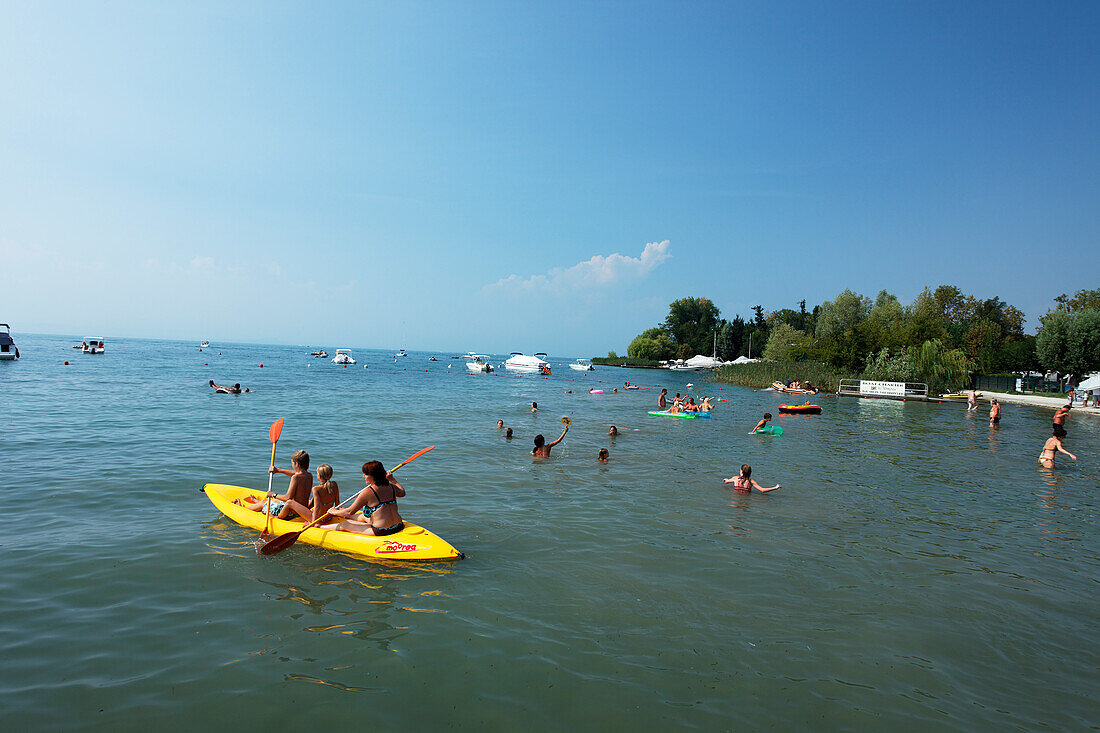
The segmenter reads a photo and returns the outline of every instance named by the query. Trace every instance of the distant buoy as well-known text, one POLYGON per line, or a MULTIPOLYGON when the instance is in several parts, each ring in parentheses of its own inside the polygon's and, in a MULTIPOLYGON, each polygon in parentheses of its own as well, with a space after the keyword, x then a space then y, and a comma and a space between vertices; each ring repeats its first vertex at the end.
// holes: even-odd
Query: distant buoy
POLYGON ((204 363, 204 366, 208 365, 208 363, 204 363))
POLYGON ((70 362, 66 361, 65 360, 64 365, 69 365, 69 363, 70 362))
POLYGON ((263 368, 264 365, 261 362, 259 365, 260 368, 263 368))

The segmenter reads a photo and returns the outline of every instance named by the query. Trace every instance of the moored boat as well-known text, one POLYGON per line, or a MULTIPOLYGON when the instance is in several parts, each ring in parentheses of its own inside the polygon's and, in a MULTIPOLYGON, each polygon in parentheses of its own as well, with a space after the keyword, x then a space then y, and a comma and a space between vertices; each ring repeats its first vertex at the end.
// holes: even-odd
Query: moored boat
MULTIPOLYGON (((322 525, 305 530, 299 538, 301 542, 373 560, 410 561, 430 562, 458 559, 464 557, 458 550, 437 535, 418 525, 406 522, 404 528, 395 534, 379 537, 338 530, 322 525)), ((207 484, 201 489, 220 512, 235 523, 263 532, 267 516, 233 503, 235 499, 249 504, 266 496, 264 491, 223 484, 207 484)), ((293 521, 271 518, 270 531, 274 536, 301 530, 304 523, 298 518, 293 521)))
POLYGON ((594 366, 590 360, 586 359, 578 359, 574 362, 569 364, 570 369, 578 371, 590 371, 594 370, 594 366))
POLYGON ((0 333, 0 360, 14 360, 19 358, 20 354, 10 334, 10 325, 0 323, 0 328, 4 329, 0 333))
POLYGON ((103 354, 105 350, 105 343, 103 337, 86 337, 81 346, 83 354, 103 354))
POLYGON ((545 357, 547 353, 541 352, 537 352, 532 356, 526 356, 520 352, 511 352, 510 358, 506 361, 504 365, 506 369, 516 371, 534 373, 540 373, 546 375, 550 374, 550 368, 548 362, 538 357, 545 357))
POLYGON ((486 355, 480 355, 470 352, 465 357, 467 360, 466 365, 469 370, 473 371, 490 373, 494 371, 492 366, 484 360, 490 358, 486 355))
POLYGON ((350 349, 337 349, 334 358, 332 359, 332 363, 339 364, 355 364, 356 362, 352 356, 350 349))

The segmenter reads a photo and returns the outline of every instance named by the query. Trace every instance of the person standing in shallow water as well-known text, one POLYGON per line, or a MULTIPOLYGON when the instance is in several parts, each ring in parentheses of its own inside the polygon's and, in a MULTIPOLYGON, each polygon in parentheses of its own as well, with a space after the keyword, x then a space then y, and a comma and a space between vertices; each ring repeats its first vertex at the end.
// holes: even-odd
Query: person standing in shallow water
POLYGON ((763 487, 757 482, 751 478, 751 466, 747 464, 743 464, 739 476, 723 479, 724 483, 733 484, 736 491, 744 493, 750 493, 753 487, 763 493, 775 490, 781 488, 778 483, 772 487, 763 487))
POLYGON ((996 425, 1000 422, 1001 414, 1001 406, 997 399, 991 399, 990 418, 990 428, 996 425))
POLYGON ((667 408, 667 401, 666 397, 667 393, 667 389, 662 389, 662 390, 658 398, 658 405, 659 409, 663 411, 667 408))
POLYGON ((1038 459, 1038 463, 1045 468, 1053 469, 1055 466, 1055 456, 1058 451, 1070 456, 1076 462, 1077 457, 1064 448, 1061 441, 1066 437, 1066 431, 1056 424, 1052 432, 1052 437, 1047 439, 1038 459))

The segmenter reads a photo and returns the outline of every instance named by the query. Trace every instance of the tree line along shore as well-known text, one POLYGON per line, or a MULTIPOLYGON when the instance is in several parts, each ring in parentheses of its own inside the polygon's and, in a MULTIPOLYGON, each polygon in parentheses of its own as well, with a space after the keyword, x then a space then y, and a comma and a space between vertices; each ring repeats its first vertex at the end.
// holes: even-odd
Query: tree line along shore
POLYGON ((775 381, 806 381, 822 389, 835 390, 843 378, 927 383, 931 394, 971 387, 975 375, 1019 375, 1058 373, 1060 382, 1049 389, 1062 389, 1062 379, 1072 386, 1089 373, 1100 369, 1100 289, 1078 291, 1073 297, 1063 294, 1053 298, 1053 307, 1041 317, 1036 334, 1024 333, 1024 312, 996 297, 982 300, 948 284, 924 289, 908 306, 884 289, 873 299, 846 289, 834 298, 808 310, 804 299, 796 309, 786 308, 768 312, 758 304, 749 318, 723 319, 717 306, 707 297, 687 297, 672 302, 666 320, 633 338, 624 359, 613 351, 606 357, 593 357, 594 364, 656 368, 660 361, 713 353, 725 362, 743 355, 761 361, 720 367, 714 374, 714 380, 755 388, 768 387, 775 381))

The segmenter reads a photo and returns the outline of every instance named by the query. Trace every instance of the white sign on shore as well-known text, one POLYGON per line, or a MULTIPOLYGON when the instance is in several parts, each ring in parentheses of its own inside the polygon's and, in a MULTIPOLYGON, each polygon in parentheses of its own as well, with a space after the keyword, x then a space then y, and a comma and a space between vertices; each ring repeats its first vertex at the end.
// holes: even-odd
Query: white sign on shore
POLYGON ((904 398, 906 394, 904 382, 888 382, 882 381, 860 380, 859 393, 863 394, 904 398))

